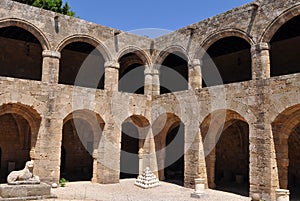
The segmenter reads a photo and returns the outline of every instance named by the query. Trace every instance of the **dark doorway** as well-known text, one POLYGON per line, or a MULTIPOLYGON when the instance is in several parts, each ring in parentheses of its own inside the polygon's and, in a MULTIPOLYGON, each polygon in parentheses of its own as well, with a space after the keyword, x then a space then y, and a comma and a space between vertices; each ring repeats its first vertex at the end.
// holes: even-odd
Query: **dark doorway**
POLYGON ((31 147, 31 128, 27 121, 22 116, 15 114, 6 114, 1 116, 0 117, 0 128, 1 126, 0 134, 1 160, 1 164, 0 179, 2 183, 7 183, 6 178, 10 172, 16 170, 20 170, 24 168, 26 162, 31 160, 29 155, 31 147))
POLYGON ((216 147, 216 152, 215 175, 215 179, 216 189, 242 195, 245 196, 249 196, 249 133, 249 129, 248 124, 242 121, 237 121, 231 125, 223 131, 219 140, 216 147))
POLYGON ((139 160, 138 156, 139 146, 139 133, 137 128, 133 123, 129 122, 126 122, 122 124, 122 137, 121 141, 120 170, 120 179, 131 178, 137 178, 137 177, 139 173, 139 160))
POLYGON ((184 124, 181 123, 175 127, 170 129, 166 137, 166 151, 165 166, 166 166, 164 170, 165 180, 167 182, 172 183, 183 186, 184 184, 184 124))
POLYGON ((63 134, 61 156, 61 178, 64 178, 70 181, 91 181, 93 173, 93 164, 92 151, 94 150, 89 150, 89 144, 94 142, 93 131, 91 127, 87 121, 80 119, 71 119, 64 124, 63 129, 63 134))
POLYGON ((291 196, 291 200, 299 200, 300 198, 300 194, 299 190, 300 184, 300 173, 299 169, 300 165, 300 125, 295 128, 293 132, 289 137, 288 142, 289 167, 288 170, 288 189, 290 190, 291 196))

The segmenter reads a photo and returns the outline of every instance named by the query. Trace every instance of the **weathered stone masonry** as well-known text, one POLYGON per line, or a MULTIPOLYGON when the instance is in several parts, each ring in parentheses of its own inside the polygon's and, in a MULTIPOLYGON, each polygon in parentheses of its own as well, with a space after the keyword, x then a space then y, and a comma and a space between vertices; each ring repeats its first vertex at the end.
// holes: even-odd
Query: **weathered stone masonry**
POLYGON ((143 157, 143 166, 150 166, 161 180, 171 181, 177 174, 185 186, 193 187, 195 178, 205 178, 208 187, 222 189, 224 182, 233 182, 236 176, 243 176, 246 191, 251 193, 258 192, 267 200, 275 200, 275 189, 281 188, 293 190, 300 182, 299 161, 298 157, 300 114, 299 79, 300 65, 299 55, 300 39, 300 5, 298 0, 264 0, 251 3, 181 29, 170 34, 154 39, 134 35, 74 18, 17 3, 10 0, 1 0, 0 5, 0 118, 1 132, 0 130, 1 179, 5 178, 10 170, 23 167, 26 160, 33 159, 36 163, 35 173, 45 182, 57 182, 61 176, 69 177, 73 180, 85 179, 100 183, 115 183, 119 181, 124 159, 120 149, 125 148, 137 156, 133 163, 140 172, 139 158, 143 157), (161 169, 169 160, 171 150, 162 151, 172 140, 176 133, 183 133, 182 146, 184 154, 173 166, 161 169), (160 64, 167 66, 182 76, 189 84, 177 86, 169 91, 165 86, 173 82, 168 80, 168 72, 160 64), (104 75, 102 80, 93 79, 91 75, 76 78, 84 60, 94 48, 91 65, 87 64, 87 68, 97 75, 104 75), (203 50, 207 51, 219 72, 225 84, 207 78, 211 71, 203 50), (144 86, 130 89, 122 81, 131 69, 138 69, 133 83, 144 82, 144 86), (141 139, 136 141, 123 135, 127 127, 141 139), (80 136, 78 127, 84 130, 87 136, 80 136), (216 142, 216 134, 220 134, 220 140, 216 142))

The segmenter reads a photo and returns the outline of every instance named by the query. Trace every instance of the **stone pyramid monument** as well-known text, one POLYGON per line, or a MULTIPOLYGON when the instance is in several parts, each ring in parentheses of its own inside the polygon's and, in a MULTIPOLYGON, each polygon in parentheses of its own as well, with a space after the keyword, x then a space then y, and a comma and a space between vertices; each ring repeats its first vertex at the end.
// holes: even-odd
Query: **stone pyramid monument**
POLYGON ((142 175, 138 176, 137 181, 136 179, 135 185, 145 189, 153 188, 161 185, 158 179, 153 173, 148 166, 144 171, 142 175))

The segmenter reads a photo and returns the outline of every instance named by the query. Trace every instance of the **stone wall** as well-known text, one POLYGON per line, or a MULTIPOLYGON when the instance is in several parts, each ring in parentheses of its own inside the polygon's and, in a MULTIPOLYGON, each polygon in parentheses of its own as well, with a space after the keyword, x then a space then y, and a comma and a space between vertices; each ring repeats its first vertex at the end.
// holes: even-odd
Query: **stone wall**
MULTIPOLYGON (((274 77, 270 76, 271 69, 270 62, 269 43, 277 30, 290 19, 300 14, 300 7, 297 0, 275 1, 271 0, 257 1, 205 20, 153 40, 63 15, 24 5, 8 0, 1 0, 0 5, 0 28, 14 26, 27 30, 37 38, 43 50, 42 75, 42 81, 36 81, 7 77, 0 77, 0 114, 3 119, 7 113, 17 115, 26 120, 31 130, 31 146, 27 153, 37 164, 35 171, 45 182, 58 182, 60 175, 63 128, 67 121, 78 118, 88 122, 93 131, 95 142, 93 146, 93 176, 92 181, 100 183, 112 183, 119 182, 120 168, 122 125, 129 117, 139 129, 153 125, 153 130, 147 129, 149 136, 140 143, 140 148, 144 147, 144 163, 150 165, 155 172, 161 176, 161 172, 156 165, 163 163, 164 157, 155 153, 155 143, 161 143, 166 140, 155 136, 166 137, 168 130, 182 121, 185 130, 184 143, 185 150, 184 161, 184 185, 191 188, 194 184, 194 179, 198 177, 207 178, 207 185, 211 188, 215 187, 215 165, 214 144, 217 137, 238 120, 249 126, 249 183, 250 193, 259 192, 266 200, 274 200, 274 192, 276 188, 287 188, 288 177, 286 171, 288 164, 287 139, 299 123, 299 73, 274 77), (202 88, 201 60, 203 51, 219 40, 231 36, 242 38, 251 45, 251 80, 210 87, 202 88), (105 61, 105 73, 104 89, 95 89, 59 84, 59 70, 62 52, 65 46, 75 42, 85 42, 97 48, 105 61), (185 56, 189 66, 189 90, 159 95, 159 67, 155 64, 162 64, 169 53, 180 52, 185 56), (128 53, 134 53, 145 66, 145 95, 118 92, 119 60, 128 53), (57 22, 59 29, 55 28, 57 22)), ((5 151, 2 150, 1 168, 6 168, 5 151)), ((2 47, 11 40, 0 38, 2 47)), ((15 57, 20 59, 19 52, 10 53, 15 57)), ((11 128, 9 123, 2 127, 11 128)), ((157 144, 160 148, 164 144, 157 144)), ((2 50, 1 57, 5 56, 2 50)), ((13 63, 18 63, 15 58, 13 63)))

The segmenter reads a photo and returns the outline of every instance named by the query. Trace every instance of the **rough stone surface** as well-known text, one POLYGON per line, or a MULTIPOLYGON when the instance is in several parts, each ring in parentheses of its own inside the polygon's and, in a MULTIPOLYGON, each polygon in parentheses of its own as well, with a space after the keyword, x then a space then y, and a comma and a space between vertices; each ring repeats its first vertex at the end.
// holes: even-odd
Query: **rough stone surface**
POLYGON ((4 199, 5 198, 15 198, 15 199, 35 197, 51 197, 51 188, 48 184, 42 183, 43 184, 35 185, 15 185, 17 186, 8 185, 4 184, 0 185, 0 197, 4 199))
MULTIPOLYGON (((192 189, 187 188, 165 182, 161 182, 161 186, 157 188, 149 189, 143 189, 138 187, 134 185, 135 179, 124 179, 120 183, 116 184, 105 185, 101 184, 92 184, 88 182, 80 182, 70 183, 64 188, 59 188, 52 191, 54 195, 55 195, 59 198, 55 199, 49 199, 52 201, 82 200, 93 201, 117 201, 121 200, 142 201, 154 201, 152 200, 161 201, 195 201, 199 199, 191 198, 192 189)), ((199 200, 208 201, 221 201, 225 200, 236 201, 250 201, 251 198, 246 197, 224 192, 207 189, 206 194, 207 196, 199 200)))
MULTIPOLYGON (((130 120, 138 128, 146 128, 150 125, 153 131, 147 141, 140 140, 138 149, 144 146, 145 154, 155 161, 156 171, 161 181, 165 179, 164 171, 158 167, 163 166, 166 159, 165 153, 156 155, 155 151, 164 148, 169 130, 182 123, 184 124, 184 186, 193 188, 195 178, 207 178, 206 185, 210 188, 216 188, 215 179, 224 173, 229 179, 240 173, 249 180, 250 193, 259 193, 262 199, 275 201, 275 189, 288 187, 289 151, 289 137, 298 132, 300 104, 299 95, 300 72, 272 77, 272 38, 277 30, 291 19, 300 14, 299 0, 263 0, 248 4, 202 21, 155 39, 129 34, 122 31, 21 4, 10 0, 0 0, 0 28, 14 26, 24 29, 33 34, 40 43, 40 47, 32 44, 31 49, 22 42, 5 39, 0 51, 9 55, 0 58, 11 58, 13 69, 17 71, 16 76, 0 76, 0 105, 1 129, 6 135, 1 136, 2 161, 1 168, 1 178, 5 178, 11 170, 22 167, 26 161, 32 159, 37 165, 33 172, 40 176, 41 180, 48 183, 58 183, 61 176, 69 170, 85 173, 94 183, 109 184, 119 182, 122 130, 122 124, 130 120), (205 88, 201 80, 201 60, 202 50, 206 50, 219 40, 231 36, 241 38, 248 43, 249 49, 247 60, 251 65, 250 80, 205 88), (71 78, 61 81, 59 64, 77 62, 80 58, 65 60, 64 56, 70 54, 63 48, 73 42, 85 42, 99 48, 103 58, 101 68, 105 75, 104 86, 97 86, 96 89, 65 84, 60 81, 71 82, 71 78), (174 93, 160 94, 160 84, 163 78, 155 64, 162 64, 167 57, 166 52, 180 52, 188 59, 186 63, 190 85, 184 89, 174 93), (234 150, 241 145, 238 156, 244 161, 233 163, 241 173, 214 166, 220 159, 217 149, 209 150, 215 139, 206 138, 208 132, 217 133, 222 127, 220 122, 224 122, 224 133, 232 133, 240 139, 230 146, 234 150), (77 167, 61 166, 63 155, 62 147, 65 134, 72 134, 75 116, 83 122, 89 122, 91 133, 88 139, 94 138, 95 142, 92 146, 87 139, 82 146, 72 137, 80 155, 75 150, 67 161, 75 161, 82 166, 77 167), (136 94, 118 91, 119 73, 124 72, 123 66, 131 66, 137 62, 145 65, 145 74, 139 73, 146 83, 144 94, 136 94), (32 79, 20 79, 26 74, 18 68, 18 60, 14 52, 21 55, 22 63, 28 61, 26 55, 34 51, 35 58, 32 66, 39 67, 32 79), (59 33, 55 30, 54 19, 57 15, 59 19, 59 33), (162 128, 157 119, 167 120, 162 128), (84 158, 87 154, 89 156, 87 169, 84 158), (243 143, 245 135, 250 143, 243 143), (135 52, 136 56, 128 55, 127 52, 135 52), (210 122, 215 129, 209 130, 210 122), (21 47, 16 51, 11 47, 21 47), (238 164, 248 164, 247 168, 238 164), (245 158, 249 159, 249 163, 245 163, 245 158)), ((234 73, 228 71, 223 74, 237 78, 244 69, 234 73)), ((293 45, 279 43, 279 48, 287 48, 293 45)), ((289 55, 296 51, 288 52, 281 50, 279 55, 289 55)), ((243 60, 235 60, 231 58, 231 62, 242 64, 243 60)), ((221 139, 228 145, 229 139, 221 139)), ((218 62, 223 62, 225 58, 219 58, 218 62)), ((296 162, 297 155, 292 155, 296 162)), ((297 174, 297 167, 292 173, 297 174)), ((221 150, 227 148, 221 145, 221 150)))

